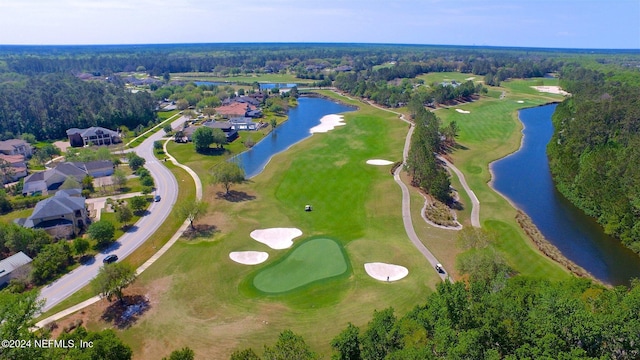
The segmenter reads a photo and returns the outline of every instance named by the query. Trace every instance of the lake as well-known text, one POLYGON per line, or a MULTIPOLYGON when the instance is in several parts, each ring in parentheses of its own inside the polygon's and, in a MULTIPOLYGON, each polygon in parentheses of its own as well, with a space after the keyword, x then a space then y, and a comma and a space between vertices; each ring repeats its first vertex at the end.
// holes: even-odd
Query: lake
POLYGON ((233 161, 239 161, 245 172, 248 179, 259 174, 267 164, 272 156, 287 149, 296 143, 311 136, 310 129, 320 123, 320 119, 325 115, 342 113, 355 110, 353 107, 338 103, 327 99, 314 97, 300 97, 298 100, 298 106, 289 110, 288 115, 288 120, 281 124, 272 132, 250 149, 238 155, 233 161))
POLYGON ((493 187, 508 198, 519 208, 528 214, 536 225, 548 240, 561 250, 565 256, 584 268, 601 281, 615 285, 628 285, 633 277, 640 278, 640 257, 625 247, 617 240, 605 234, 601 226, 592 218, 584 214, 557 191, 553 183, 546 154, 546 147, 553 133, 552 117, 556 104, 520 110, 519 117, 525 127, 523 131, 523 143, 520 150, 492 164, 492 169, 494 176, 493 187))

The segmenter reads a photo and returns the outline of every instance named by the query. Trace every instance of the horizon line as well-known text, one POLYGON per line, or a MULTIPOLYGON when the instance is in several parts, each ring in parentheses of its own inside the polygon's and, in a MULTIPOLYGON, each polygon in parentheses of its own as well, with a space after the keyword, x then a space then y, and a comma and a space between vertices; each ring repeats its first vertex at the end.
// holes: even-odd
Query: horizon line
POLYGON ((123 47, 146 46, 166 46, 189 45, 359 45, 382 46, 448 47, 473 48, 512 49, 562 50, 579 51, 637 51, 640 53, 640 48, 600 48, 596 47, 592 48, 578 47, 552 47, 530 46, 502 45, 484 45, 436 44, 400 43, 351 42, 181 42, 169 42, 165 43, 112 43, 92 44, 88 43, 76 44, 0 44, 0 47, 40 47, 44 48, 49 47, 114 47, 119 46, 123 47))

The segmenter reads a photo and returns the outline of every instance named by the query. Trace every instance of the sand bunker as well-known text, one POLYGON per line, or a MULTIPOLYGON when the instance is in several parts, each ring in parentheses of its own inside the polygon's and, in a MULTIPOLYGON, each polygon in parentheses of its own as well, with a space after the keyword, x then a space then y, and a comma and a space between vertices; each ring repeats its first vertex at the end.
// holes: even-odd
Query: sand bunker
POLYGON ((519 100, 518 99, 517 103, 521 104, 525 102, 521 100, 519 100))
POLYGON ((293 239, 302 235, 302 231, 296 228, 271 228, 267 229, 261 229, 255 230, 250 233, 251 238, 268 246, 273 249, 285 249, 290 247, 293 243, 293 239))
POLYGON ((457 112, 465 114, 469 114, 471 112, 469 111, 468 111, 460 109, 456 109, 457 112))
POLYGON ((343 126, 347 124, 343 120, 343 115, 330 114, 325 116, 320 119, 320 124, 310 129, 310 133, 325 133, 333 129, 338 126, 343 126))
POLYGON ((530 86, 540 92, 550 93, 554 94, 569 95, 569 93, 563 90, 558 86, 530 86))
POLYGON ((396 281, 402 279, 408 275, 408 269, 402 266, 377 262, 376 262, 374 263, 368 263, 364 264, 364 268, 368 275, 377 280, 384 281, 396 281))
POLYGON ((391 161, 380 159, 373 159, 365 161, 367 164, 372 165, 381 166, 393 164, 393 162, 391 161))
POLYGON ((229 255, 230 259, 238 263, 246 265, 254 265, 262 263, 267 260, 269 256, 267 252, 249 251, 244 251, 240 252, 231 252, 229 255))
POLYGON ((469 77, 464 80, 468 81, 473 80, 476 78, 474 77, 469 77))

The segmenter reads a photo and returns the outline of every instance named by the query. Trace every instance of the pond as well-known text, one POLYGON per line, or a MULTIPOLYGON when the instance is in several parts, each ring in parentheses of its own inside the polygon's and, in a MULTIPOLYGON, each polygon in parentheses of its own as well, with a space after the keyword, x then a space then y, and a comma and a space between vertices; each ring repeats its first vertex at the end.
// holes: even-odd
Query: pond
POLYGON ((625 247, 617 240, 605 234, 601 226, 592 218, 586 215, 557 191, 552 179, 546 153, 546 147, 553 133, 552 117, 556 104, 521 110, 518 115, 525 127, 523 131, 523 143, 520 150, 492 164, 492 169, 494 176, 493 187, 508 198, 519 208, 528 214, 536 225, 548 240, 561 250, 565 256, 584 268, 601 281, 615 285, 629 285, 631 278, 640 278, 640 257, 625 247))
POLYGON ((238 161, 245 171, 247 178, 253 177, 259 174, 267 164, 272 156, 287 149, 296 143, 311 136, 310 129, 320 123, 320 119, 326 115, 342 113, 355 110, 349 106, 332 101, 327 99, 314 97, 300 97, 298 100, 298 106, 290 109, 288 113, 288 120, 281 124, 272 132, 250 149, 235 157, 233 161, 238 161))

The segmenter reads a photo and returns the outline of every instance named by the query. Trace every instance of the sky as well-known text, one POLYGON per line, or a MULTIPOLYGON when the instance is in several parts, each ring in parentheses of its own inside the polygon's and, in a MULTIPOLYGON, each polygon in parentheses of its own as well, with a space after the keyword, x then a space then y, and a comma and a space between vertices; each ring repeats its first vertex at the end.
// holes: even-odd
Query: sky
POLYGON ((302 42, 423 44, 608 49, 640 49, 640 0, 343 0, 20 0, 0 0, 0 44, 48 45, 89 44, 227 43, 232 42, 302 42))

